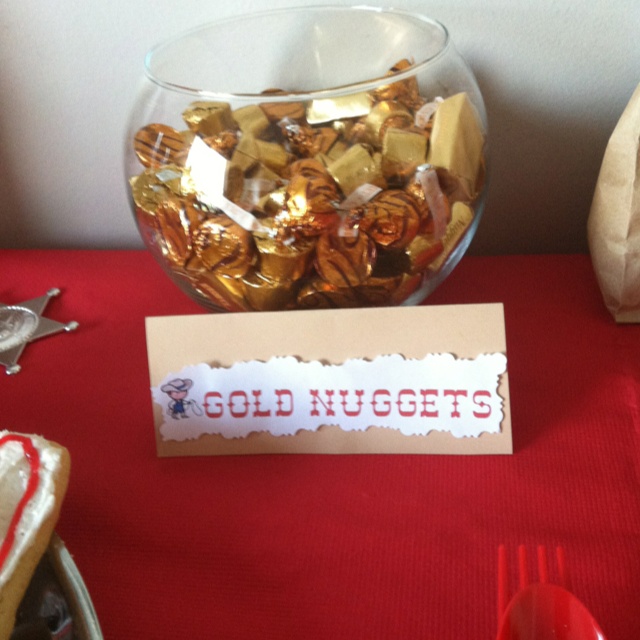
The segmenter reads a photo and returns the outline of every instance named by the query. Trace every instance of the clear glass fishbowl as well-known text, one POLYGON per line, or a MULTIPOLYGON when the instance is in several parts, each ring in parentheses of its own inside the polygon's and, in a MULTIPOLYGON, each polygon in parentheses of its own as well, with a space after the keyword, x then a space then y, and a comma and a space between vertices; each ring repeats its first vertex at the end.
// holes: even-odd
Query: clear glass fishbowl
POLYGON ((147 56, 142 83, 130 116, 125 144, 125 171, 132 212, 144 243, 176 285, 210 311, 257 311, 411 305, 422 303, 460 261, 474 235, 482 215, 487 188, 488 144, 485 105, 472 71, 455 48, 446 28, 435 20, 404 11, 364 7, 321 7, 276 10, 231 18, 204 25, 155 47, 147 56))

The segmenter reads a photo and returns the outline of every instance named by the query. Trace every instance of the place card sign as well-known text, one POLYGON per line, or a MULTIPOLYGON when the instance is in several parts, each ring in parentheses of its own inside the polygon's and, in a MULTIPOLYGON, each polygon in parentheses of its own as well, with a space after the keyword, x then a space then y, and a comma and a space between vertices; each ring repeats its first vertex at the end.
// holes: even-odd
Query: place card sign
POLYGON ((508 389, 506 346, 502 305, 476 305, 255 313, 147 318, 146 330, 157 449, 160 456, 272 453, 429 453, 480 454, 512 452, 508 389))

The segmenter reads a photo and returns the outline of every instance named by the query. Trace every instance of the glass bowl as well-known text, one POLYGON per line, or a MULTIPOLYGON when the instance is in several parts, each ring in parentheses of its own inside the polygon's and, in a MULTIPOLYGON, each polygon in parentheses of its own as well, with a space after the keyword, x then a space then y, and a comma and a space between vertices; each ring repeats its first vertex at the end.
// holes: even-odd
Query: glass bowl
POLYGON ((472 72, 456 50, 444 26, 430 18, 395 10, 327 6, 278 10, 227 19, 198 28, 158 46, 147 55, 143 82, 131 113, 126 142, 125 167, 131 205, 142 240, 173 281, 188 295, 211 311, 237 311, 408 305, 422 303, 462 258, 481 219, 487 184, 487 138, 484 102, 472 72))

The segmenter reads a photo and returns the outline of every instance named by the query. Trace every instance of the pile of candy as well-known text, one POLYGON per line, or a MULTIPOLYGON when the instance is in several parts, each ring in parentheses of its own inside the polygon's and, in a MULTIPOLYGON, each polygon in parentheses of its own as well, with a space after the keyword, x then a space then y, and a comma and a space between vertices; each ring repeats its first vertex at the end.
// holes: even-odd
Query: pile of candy
POLYGON ((421 95, 409 62, 402 60, 388 74, 401 77, 373 91, 331 99, 293 101, 280 90, 265 90, 263 101, 233 109, 229 102, 193 101, 182 114, 185 131, 158 122, 139 128, 131 144, 144 170, 129 179, 138 225, 144 240, 179 285, 202 296, 213 308, 227 311, 400 305, 439 271, 474 219, 474 206, 484 182, 484 135, 479 118, 466 93, 428 100, 421 95))

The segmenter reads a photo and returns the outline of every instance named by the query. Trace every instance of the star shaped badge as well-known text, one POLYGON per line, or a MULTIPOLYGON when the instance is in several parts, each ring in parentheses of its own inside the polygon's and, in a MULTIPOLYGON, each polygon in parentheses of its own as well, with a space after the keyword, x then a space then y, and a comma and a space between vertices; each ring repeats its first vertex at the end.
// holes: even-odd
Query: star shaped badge
POLYGON ((15 305, 6 305, 0 302, 0 364, 5 366, 7 374, 14 374, 20 371, 21 367, 17 362, 26 344, 39 338, 47 336, 63 331, 72 331, 78 327, 78 323, 74 321, 63 323, 46 318, 42 315, 50 299, 60 294, 60 289, 52 288, 43 296, 15 305))

